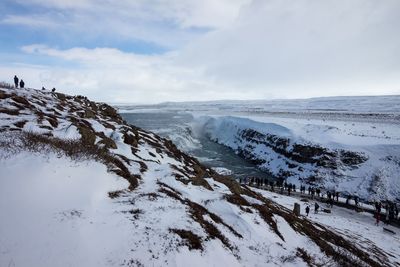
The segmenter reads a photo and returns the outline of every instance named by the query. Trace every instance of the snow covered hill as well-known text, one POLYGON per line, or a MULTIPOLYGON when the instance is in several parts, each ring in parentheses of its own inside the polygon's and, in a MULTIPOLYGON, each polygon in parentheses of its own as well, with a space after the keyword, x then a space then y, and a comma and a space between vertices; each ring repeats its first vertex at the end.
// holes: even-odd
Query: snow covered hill
POLYGON ((93 102, 82 96, 73 96, 30 89, 17 89, 4 86, 0 91, 0 266, 370 266, 400 266, 400 248, 387 249, 387 243, 399 243, 397 236, 385 236, 384 243, 372 238, 384 234, 374 230, 375 235, 363 236, 359 234, 376 228, 372 222, 360 225, 348 218, 341 220, 355 227, 354 233, 342 231, 340 227, 294 215, 285 201, 286 207, 273 201, 274 195, 241 186, 231 179, 203 166, 195 159, 179 151, 172 142, 126 123, 113 108, 106 104, 93 102))

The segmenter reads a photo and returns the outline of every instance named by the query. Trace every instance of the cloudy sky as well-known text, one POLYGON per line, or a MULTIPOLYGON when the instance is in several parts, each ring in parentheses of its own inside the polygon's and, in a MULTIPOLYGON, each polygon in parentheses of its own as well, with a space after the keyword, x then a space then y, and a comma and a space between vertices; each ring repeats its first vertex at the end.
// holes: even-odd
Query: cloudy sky
POLYGON ((0 5, 0 80, 11 82, 14 73, 23 78, 29 87, 55 87, 59 90, 71 94, 84 94, 95 100, 111 102, 153 103, 167 101, 234 99, 306 98, 319 96, 400 94, 400 1, 392 0, 201 0, 1 0, 0 5))

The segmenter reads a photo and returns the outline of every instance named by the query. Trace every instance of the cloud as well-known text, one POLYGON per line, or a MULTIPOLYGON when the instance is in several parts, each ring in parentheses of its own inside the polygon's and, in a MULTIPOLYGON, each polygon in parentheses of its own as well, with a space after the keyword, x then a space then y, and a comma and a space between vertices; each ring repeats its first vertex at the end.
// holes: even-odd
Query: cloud
POLYGON ((114 14, 117 18, 119 17, 124 19, 129 18, 150 21, 172 21, 183 28, 192 27, 206 27, 219 28, 229 24, 236 18, 239 13, 241 7, 250 2, 250 0, 218 0, 220 1, 208 0, 199 1, 193 0, 169 0, 171 1, 155 0, 151 1, 145 0, 120 0, 118 1, 104 0, 18 0, 19 3, 25 5, 32 5, 45 7, 51 9, 56 9, 66 11, 71 10, 75 12, 80 12, 85 15, 96 14, 100 19, 104 15, 114 14))
MULTIPOLYGON (((196 100, 234 99, 297 98, 336 95, 357 95, 400 94, 400 37, 397 33, 400 22, 400 2, 394 0, 378 1, 371 0, 333 1, 286 0, 220 1, 155 1, 149 6, 147 1, 115 1, 103 0, 95 6, 93 0, 64 2, 60 0, 27 0, 25 4, 38 4, 52 10, 46 13, 32 15, 38 22, 37 27, 46 27, 48 17, 56 17, 54 25, 82 33, 68 36, 79 40, 88 34, 101 35, 110 43, 109 47, 88 48, 81 45, 65 49, 43 44, 23 45, 22 52, 26 55, 47 59, 56 59, 72 64, 63 66, 23 67, 23 73, 35 73, 39 78, 31 83, 36 86, 58 87, 71 94, 85 94, 97 100, 116 102, 150 102, 196 100), (112 46, 113 42, 118 36, 141 39, 171 47, 167 52, 143 54, 123 51, 112 46), (195 31, 195 27, 209 27, 213 30, 195 31)), ((5 16, 5 20, 17 23, 19 19, 5 16)), ((12 72, 18 71, 18 66, 11 65, 12 72)))
POLYGON ((65 9, 77 9, 90 8, 93 1, 89 0, 37 0, 16 0, 17 3, 27 5, 33 5, 42 6, 50 8, 65 9))
POLYGON ((52 21, 49 17, 43 16, 23 16, 13 15, 9 15, 5 17, 1 20, 1 24, 6 24, 19 25, 37 28, 43 28, 54 29, 59 27, 60 25, 55 24, 53 20, 52 21))
POLYGON ((201 1, 193 0, 173 0, 169 1, 157 0, 152 1, 142 0, 131 1, 127 0, 112 1, 108 0, 75 0, 71 1, 59 0, 18 0, 18 4, 33 10, 25 14, 8 14, 0 23, 28 26, 52 31, 55 36, 67 33, 71 36, 89 39, 102 38, 100 39, 115 38, 132 41, 138 40, 158 45, 170 49, 179 48, 203 32, 227 26, 237 17, 242 6, 251 0, 222 0, 218 1, 208 0, 201 1))
POLYGON ((202 70, 182 68, 174 63, 176 57, 176 53, 166 53, 162 55, 142 55, 123 52, 117 49, 109 48, 97 48, 93 49, 81 48, 75 48, 63 50, 52 48, 45 45, 36 44, 22 47, 22 51, 29 54, 39 55, 61 59, 78 64, 74 69, 66 68, 34 68, 30 71, 24 68, 25 73, 34 72, 41 80, 26 81, 30 86, 39 88, 43 85, 48 88, 55 86, 70 94, 84 94, 101 101, 118 102, 155 103, 170 100, 189 100, 206 99, 217 90, 217 86, 202 76, 202 70), (193 91, 199 92, 193 95, 193 91))
POLYGON ((354 0, 348 2, 328 1, 255 1, 245 9, 231 27, 210 33, 190 45, 183 50, 180 62, 186 66, 204 66, 207 74, 214 77, 219 82, 223 82, 243 88, 252 88, 264 95, 266 91, 280 90, 295 97, 316 95, 317 88, 321 88, 319 94, 363 94, 375 87, 376 93, 385 93, 385 88, 389 83, 388 91, 399 90, 400 75, 400 35, 396 34, 400 21, 400 2, 396 1, 375 2, 377 1, 354 0))

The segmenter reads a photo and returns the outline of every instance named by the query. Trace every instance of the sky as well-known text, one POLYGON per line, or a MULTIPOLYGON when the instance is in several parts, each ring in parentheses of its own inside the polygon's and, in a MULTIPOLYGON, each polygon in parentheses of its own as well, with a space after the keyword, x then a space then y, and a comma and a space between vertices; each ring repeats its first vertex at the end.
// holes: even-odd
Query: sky
POLYGON ((55 88, 59 91, 74 95, 85 95, 94 100, 112 103, 156 103, 168 101, 182 101, 279 99, 356 95, 387 95, 400 94, 400 1, 394 0, 214 0, 1 0, 0 8, 0 81, 11 82, 15 74, 24 80, 27 87, 40 88, 55 88))

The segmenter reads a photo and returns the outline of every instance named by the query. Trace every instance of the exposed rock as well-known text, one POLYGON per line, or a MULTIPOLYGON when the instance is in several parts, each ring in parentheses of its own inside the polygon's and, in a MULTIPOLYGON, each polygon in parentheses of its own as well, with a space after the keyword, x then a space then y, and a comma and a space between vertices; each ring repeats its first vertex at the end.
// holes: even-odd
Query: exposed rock
MULTIPOLYGON (((285 161, 289 169, 293 169, 293 171, 279 170, 278 178, 279 177, 284 179, 291 176, 296 172, 296 167, 299 172, 303 171, 302 164, 308 164, 315 165, 315 176, 321 167, 334 171, 340 168, 357 168, 359 164, 364 162, 369 159, 363 154, 356 152, 344 150, 332 150, 320 146, 316 144, 306 143, 293 143, 287 138, 274 135, 261 133, 252 129, 241 130, 239 134, 240 138, 246 142, 265 146, 270 148, 279 155, 281 155, 290 160, 285 161)), ((237 148, 237 153, 241 156, 251 161, 255 164, 261 166, 267 162, 264 159, 259 157, 253 153, 253 146, 249 145, 237 148)), ((309 179, 315 181, 315 177, 310 176, 309 179)))

